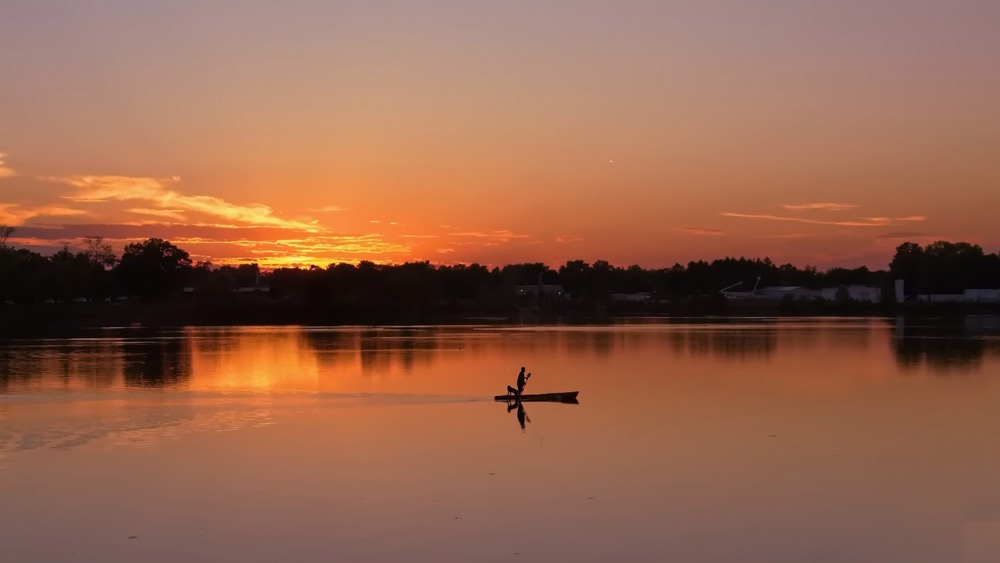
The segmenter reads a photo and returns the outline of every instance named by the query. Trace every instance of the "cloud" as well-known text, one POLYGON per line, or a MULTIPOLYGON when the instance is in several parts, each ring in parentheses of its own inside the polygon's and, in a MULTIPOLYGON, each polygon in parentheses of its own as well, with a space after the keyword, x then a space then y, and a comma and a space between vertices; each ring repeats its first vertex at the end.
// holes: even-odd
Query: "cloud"
POLYGON ((167 179, 117 176, 69 176, 43 178, 44 180, 67 184, 79 189, 76 194, 63 197, 72 201, 86 203, 98 203, 112 201, 146 201, 152 203, 157 209, 196 212, 244 224, 290 228, 312 231, 318 230, 314 224, 300 221, 288 220, 275 216, 271 207, 262 204, 244 205, 234 204, 213 196, 186 195, 168 187, 180 181, 177 177, 167 179))
POLYGON ((919 238, 926 238, 932 236, 926 233, 911 231, 900 231, 898 232, 892 232, 881 234, 876 238, 885 239, 896 239, 919 238))
POLYGON ((444 254, 451 253, 455 252, 455 249, 451 248, 440 248, 435 250, 437 253, 444 254))
POLYGON ((21 225, 30 219, 37 217, 60 217, 86 215, 85 211, 62 206, 57 206, 53 205, 36 207, 22 207, 16 204, 4 203, 0 203, 0 223, 9 226, 14 226, 21 225))
POLYGON ((834 203, 825 202, 823 203, 785 204, 780 205, 785 209, 792 210, 816 210, 837 211, 841 211, 849 209, 857 208, 858 204, 834 203))
POLYGON ((171 240, 186 238, 202 238, 208 240, 226 241, 233 239, 242 239, 274 241, 290 235, 311 236, 309 232, 292 230, 275 227, 257 227, 253 226, 237 227, 202 224, 188 224, 137 222, 128 224, 118 223, 104 223, 49 225, 30 225, 19 228, 19 233, 29 236, 48 238, 53 236, 75 238, 99 235, 109 240, 138 240, 153 237, 171 240))
POLYGON ((721 215, 729 217, 800 223, 820 225, 840 226, 847 227, 878 227, 892 225, 899 222, 922 221, 926 218, 922 216, 900 217, 896 218, 888 217, 882 217, 862 218, 862 220, 849 220, 839 221, 819 220, 795 217, 781 216, 766 214, 749 214, 730 212, 722 212, 721 215))
POLYGON ((484 239, 500 242, 507 242, 513 239, 524 239, 529 238, 528 235, 518 234, 512 232, 508 230, 494 230, 492 231, 480 231, 453 233, 453 236, 460 236, 484 239))
POLYGON ((147 223, 140 225, 116 224, 78 224, 55 226, 32 225, 18 228, 16 235, 19 241, 28 240, 35 246, 57 249, 64 244, 74 245, 81 237, 102 236, 106 242, 119 249, 126 244, 154 237, 168 240, 186 250, 199 259, 209 259, 216 264, 235 264, 253 261, 266 268, 305 266, 313 264, 323 266, 338 262, 356 262, 363 259, 382 262, 407 257, 414 249, 404 242, 388 240, 377 234, 333 235, 276 227, 226 227, 215 225, 195 225, 172 223, 147 223))
POLYGON ((15 171, 5 165, 6 154, 0 152, 0 178, 15 176, 15 171))
POLYGON ((720 236, 725 234, 724 230, 714 229, 692 228, 682 228, 684 227, 676 229, 690 234, 708 236, 720 236))
POLYGON ((568 236, 565 235, 561 236, 557 236, 554 241, 559 244, 565 244, 579 242, 585 240, 581 237, 575 236, 568 236))
POLYGON ((341 212, 346 210, 346 208, 340 206, 334 205, 326 205, 328 206, 320 207, 314 211, 321 212, 341 212))
POLYGON ((126 210, 132 213, 146 215, 150 215, 156 217, 175 220, 181 222, 186 221, 186 217, 182 214, 183 210, 169 209, 159 209, 137 208, 133 208, 126 210))
POLYGON ((906 217, 866 217, 865 220, 882 224, 894 224, 900 222, 921 222, 926 220, 926 216, 908 216, 906 217))

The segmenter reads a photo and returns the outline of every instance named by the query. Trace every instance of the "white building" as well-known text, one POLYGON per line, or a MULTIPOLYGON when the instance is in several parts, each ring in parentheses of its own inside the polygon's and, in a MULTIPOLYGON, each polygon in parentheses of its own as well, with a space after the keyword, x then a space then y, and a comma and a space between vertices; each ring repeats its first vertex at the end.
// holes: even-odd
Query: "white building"
MULTIPOLYGON (((939 294, 919 294, 912 296, 917 302, 936 303, 996 303, 1000 302, 1000 289, 966 289, 961 293, 939 294)), ((904 280, 895 280, 896 301, 899 303, 905 302, 905 297, 904 280)))
POLYGON ((1000 289, 966 289, 963 294, 968 302, 987 303, 995 303, 1000 302, 1000 289))
POLYGON ((841 293, 845 291, 850 299, 857 302, 870 303, 878 303, 881 299, 881 289, 877 287, 858 285, 843 286, 814 289, 798 286, 773 286, 756 289, 751 292, 722 292, 727 299, 734 300, 780 301, 787 298, 798 300, 813 300, 836 301, 841 293))

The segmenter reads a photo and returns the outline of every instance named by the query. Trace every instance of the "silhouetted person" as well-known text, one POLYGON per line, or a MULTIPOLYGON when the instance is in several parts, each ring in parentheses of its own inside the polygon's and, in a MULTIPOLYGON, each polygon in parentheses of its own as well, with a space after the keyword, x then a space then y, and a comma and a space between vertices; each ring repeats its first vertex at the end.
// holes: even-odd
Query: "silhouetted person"
POLYGON ((518 400, 508 403, 507 409, 509 413, 512 410, 517 409, 516 417, 521 428, 524 430, 526 421, 530 423, 530 418, 528 418, 522 404, 520 400, 518 400))
POLYGON ((531 373, 525 374, 525 367, 521 367, 520 371, 518 375, 516 384, 517 386, 517 396, 520 397, 522 393, 527 381, 530 377, 531 373))

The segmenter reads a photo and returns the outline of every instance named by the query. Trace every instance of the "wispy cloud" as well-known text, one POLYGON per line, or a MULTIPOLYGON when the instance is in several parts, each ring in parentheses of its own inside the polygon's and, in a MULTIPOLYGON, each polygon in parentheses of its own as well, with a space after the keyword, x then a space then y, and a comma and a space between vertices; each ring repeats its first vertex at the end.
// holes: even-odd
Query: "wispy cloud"
POLYGON ((846 220, 840 221, 822 220, 765 214, 752 214, 729 212, 722 212, 721 215, 730 217, 774 221, 803 223, 805 224, 826 225, 848 227, 881 227, 896 224, 900 222, 922 221, 926 218, 922 216, 899 217, 897 218, 889 217, 881 217, 863 218, 860 220, 846 220))
POLYGON ((859 207, 857 204, 823 202, 818 202, 816 203, 790 204, 782 204, 781 207, 790 210, 815 210, 838 211, 853 209, 859 207))
POLYGON ((492 231, 478 231, 453 233, 454 236, 470 237, 500 242, 507 242, 514 239, 524 239, 529 238, 528 235, 514 233, 508 230, 494 230, 492 231))
POLYGON ((329 205, 318 208, 314 211, 321 212, 341 212, 347 210, 344 207, 335 205, 329 205))
POLYGON ((566 244, 584 241, 583 237, 562 235, 555 238, 555 242, 558 244, 566 244))
POLYGON ((4 153, 0 153, 0 178, 9 177, 15 175, 15 171, 7 166, 5 164, 5 159, 7 155, 4 153))
POLYGON ((884 239, 897 239, 920 238, 926 238, 932 236, 926 233, 911 231, 899 231, 897 232, 890 232, 879 235, 877 238, 884 239))
POLYGON ((434 251, 440 254, 446 254, 455 252, 455 249, 451 248, 439 248, 434 251))
POLYGON ((95 203, 114 201, 148 201, 157 209, 193 212, 200 213, 247 225, 273 226, 314 231, 318 230, 315 224, 278 218, 270 207, 262 204, 242 205, 234 204, 213 196, 187 195, 169 187, 181 181, 176 177, 167 179, 117 176, 69 176, 65 177, 48 177, 44 180, 68 184, 78 189, 78 193, 62 197, 76 202, 95 203))
POLYGON ((22 224, 28 220, 37 217, 60 217, 86 215, 85 211, 62 206, 54 206, 54 205, 34 207, 23 207, 16 204, 4 203, 0 203, 0 224, 11 226, 17 226, 22 224))
POLYGON ((697 235, 708 236, 720 236, 726 233, 722 230, 716 229, 690 228, 682 227, 677 229, 677 230, 691 234, 697 235))
POLYGON ((181 222, 186 221, 186 218, 183 214, 183 210, 169 209, 130 208, 128 211, 135 214, 148 215, 156 217, 170 219, 181 222))
POLYGON ((905 217, 866 217, 865 220, 881 224, 895 224, 901 222, 921 222, 926 220, 926 216, 907 216, 905 217))

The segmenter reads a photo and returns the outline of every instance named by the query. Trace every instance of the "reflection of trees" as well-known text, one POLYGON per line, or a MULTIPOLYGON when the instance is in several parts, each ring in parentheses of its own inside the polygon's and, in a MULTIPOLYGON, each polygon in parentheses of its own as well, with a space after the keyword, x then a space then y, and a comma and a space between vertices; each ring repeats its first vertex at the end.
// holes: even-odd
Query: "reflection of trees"
POLYGON ((327 331, 307 332, 305 341, 316 352, 320 362, 329 367, 352 362, 354 352, 358 353, 362 373, 372 373, 388 371, 394 363, 398 362, 405 371, 411 371, 420 364, 428 365, 434 361, 435 351, 443 347, 445 335, 437 328, 411 327, 403 327, 394 329, 374 328, 348 332, 338 331, 327 331))
POLYGON ((603 357, 610 356, 614 348, 614 344, 615 334, 609 331, 599 331, 591 334, 591 346, 596 355, 603 357))
POLYGON ((596 329, 592 330, 571 330, 564 332, 553 332, 544 336, 556 344, 561 340, 568 351, 575 355, 586 354, 592 354, 601 358, 606 358, 612 355, 615 347, 615 339, 624 337, 606 329, 596 329))
POLYGON ((157 387, 175 386, 190 379, 192 374, 192 357, 188 339, 171 338, 135 344, 130 344, 125 346, 123 374, 126 386, 157 387))
POLYGON ((121 359, 119 344, 115 341, 68 341, 52 341, 43 345, 32 344, 0 347, 0 392, 14 392, 32 389, 97 389, 113 387, 120 378, 121 359))
POLYGON ((121 385, 123 377, 126 385, 159 387, 174 385, 189 380, 192 373, 191 354, 185 339, 170 338, 131 342, 114 339, 91 341, 60 341, 50 344, 33 343, 27 346, 0 348, 0 391, 5 392, 33 389, 104 389, 121 385))
POLYGON ((30 381, 32 372, 24 369, 19 365, 19 354, 6 349, 0 349, 0 392, 8 392, 16 390, 30 381))
POLYGON ((946 321, 921 322, 898 318, 894 327, 894 345, 897 363, 901 368, 912 369, 924 364, 941 374, 971 371, 981 366, 986 349, 986 341, 974 329, 970 331, 968 325, 946 321))
POLYGON ((303 335, 303 342, 315 352, 316 362, 320 367, 333 369, 344 365, 348 365, 354 361, 354 354, 357 348, 356 333, 336 330, 331 331, 323 330, 304 330, 303 335))
POLYGON ((687 347, 692 355, 720 357, 729 360, 760 359, 766 359, 773 353, 776 347, 776 333, 771 330, 742 330, 724 329, 726 330, 690 331, 686 333, 687 347))

